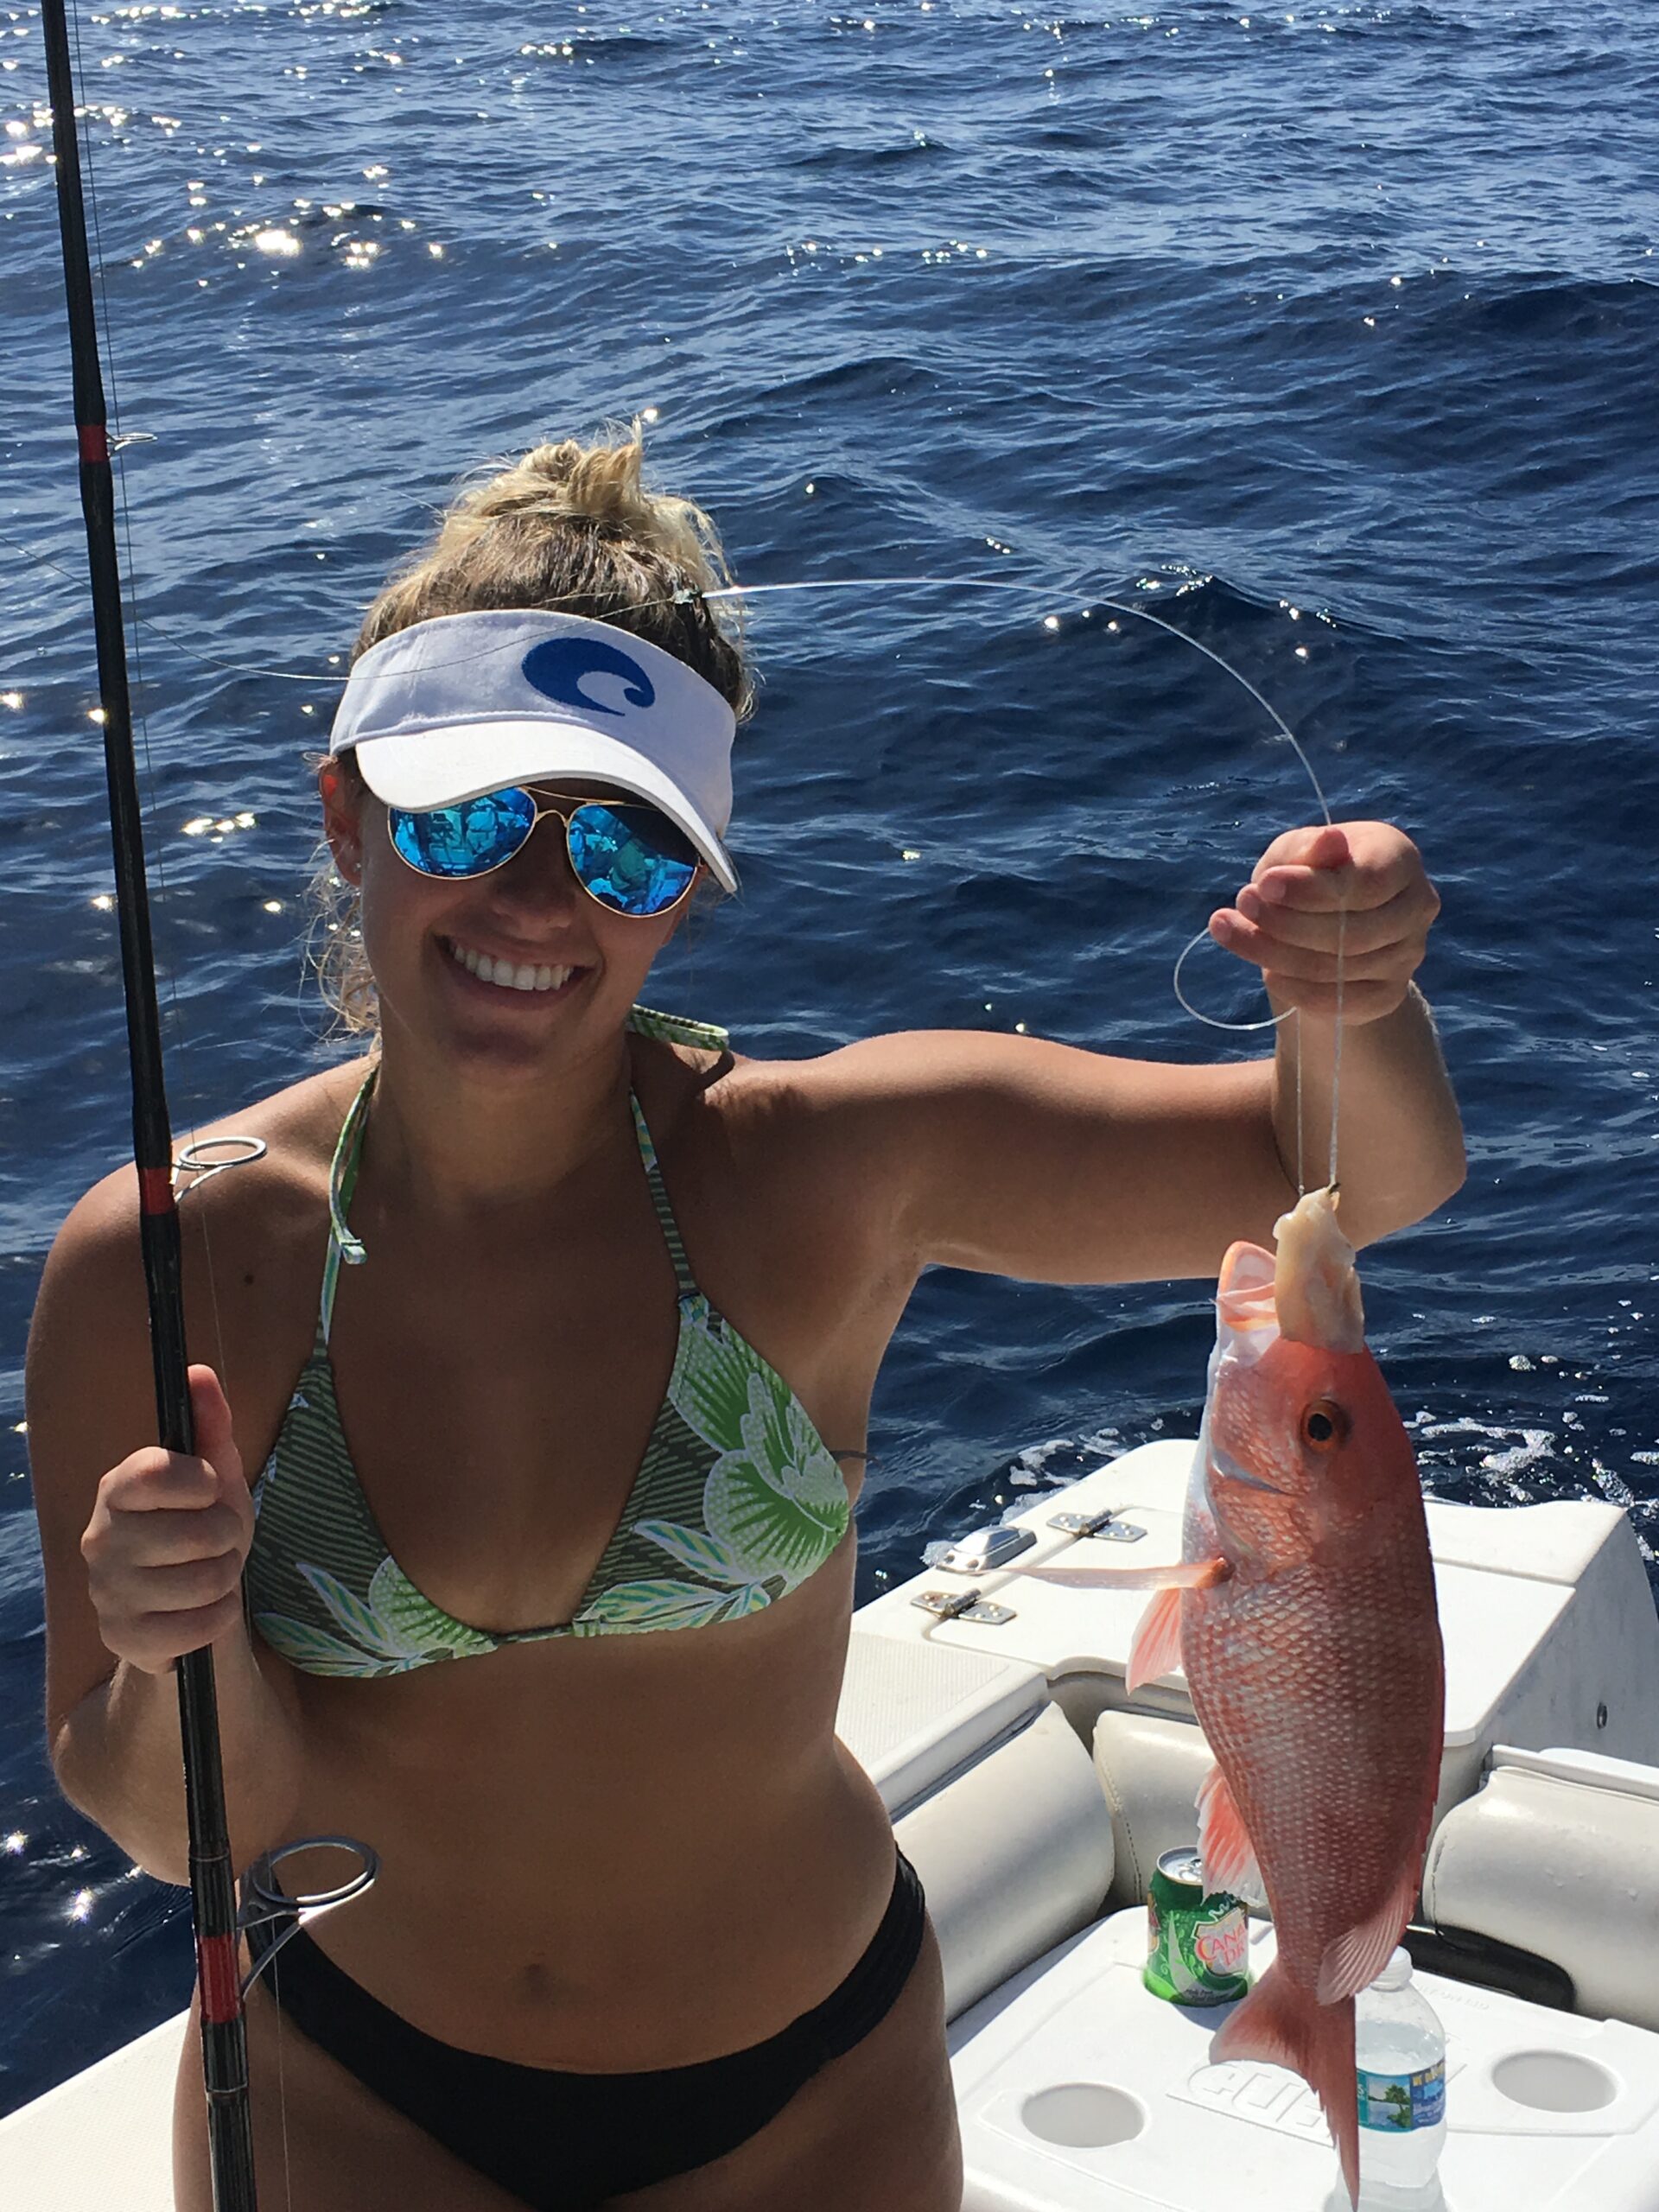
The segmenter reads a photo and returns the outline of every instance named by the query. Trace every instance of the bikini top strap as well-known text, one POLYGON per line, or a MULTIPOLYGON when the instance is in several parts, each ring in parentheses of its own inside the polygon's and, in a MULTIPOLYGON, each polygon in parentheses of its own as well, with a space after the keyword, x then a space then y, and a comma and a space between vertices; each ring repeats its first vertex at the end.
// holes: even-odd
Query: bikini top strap
POLYGON ((632 1009, 626 1027, 636 1033, 665 1041, 725 1053, 729 1048, 729 1033, 722 1027, 637 1005, 632 1009))
POLYGON ((640 1157, 645 1171, 653 1205, 676 1274, 678 1290, 683 1296, 697 1289, 664 1180, 655 1147, 637 1096, 631 1087, 629 1099, 640 1157))
MULTIPOLYGON (((327 1343, 340 1266, 359 1264, 367 1257, 363 1243, 349 1229, 347 1217, 358 1174, 369 1105, 378 1071, 378 1059, 368 1070, 341 1128, 331 1166, 329 1183, 330 1237, 324 1268, 319 1318, 322 1342, 327 1343)), ((638 1142, 655 1208, 682 1294, 696 1289, 660 1170, 653 1142, 638 1100, 630 1090, 630 1104, 638 1142)), ((729 1046, 728 1033, 719 1027, 641 1007, 632 1008, 627 1027, 641 1035, 723 1053, 729 1046)))
MULTIPOLYGON (((675 1270, 681 1295, 697 1290, 660 1169, 655 1147, 638 1099, 631 1089, 630 1103, 641 1158, 645 1169, 654 1206, 675 1270)), ((636 1005, 630 1014, 627 1027, 636 1033, 663 1041, 723 1053, 729 1050, 729 1033, 721 1027, 636 1005)))
POLYGON ((323 1344, 328 1340, 340 1264, 359 1265, 367 1257, 364 1245, 350 1230, 346 1218, 357 1179, 368 1108, 378 1071, 378 1062, 368 1070, 343 1124, 331 1164, 329 1186, 330 1236, 325 1262, 320 1304, 319 1325, 323 1344))

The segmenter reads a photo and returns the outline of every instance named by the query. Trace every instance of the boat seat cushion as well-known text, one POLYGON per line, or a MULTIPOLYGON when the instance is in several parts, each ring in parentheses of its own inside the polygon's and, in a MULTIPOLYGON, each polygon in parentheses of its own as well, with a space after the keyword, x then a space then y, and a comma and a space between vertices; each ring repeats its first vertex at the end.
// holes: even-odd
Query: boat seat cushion
POLYGON ((1059 1708, 1048 1704, 1030 1725, 955 1777, 895 1823, 898 1840, 920 1875, 943 1956, 947 2018, 953 2018, 1021 1967, 1093 1921, 1102 1910, 1112 1878, 1112 1828, 1090 1755, 1059 1708))
POLYGON ((1482 1789, 1447 1814, 1432 1840, 1423 1885, 1426 1915, 1440 1924, 1484 1935, 1548 1958, 1573 1976, 1580 2012, 1659 2030, 1659 1777, 1650 1767, 1579 1751, 1522 1752, 1499 1747, 1482 1789))
POLYGON ((1144 1904, 1157 1859, 1165 1852, 1197 1844, 1196 1792, 1213 1762, 1205 1738, 1195 1723, 1109 1707, 1099 1715, 1093 1738, 1094 1764, 1110 1809, 1115 1858, 1112 1897, 1114 1906, 1144 1904))
POLYGON ((943 1644, 924 1636, 887 1636, 864 1630, 855 1623, 848 1646, 836 1732, 875 1783, 890 1814, 896 1818, 961 1768, 981 1758, 994 1744, 1027 1726, 1047 1701, 1044 1671, 1027 1661, 943 1644))

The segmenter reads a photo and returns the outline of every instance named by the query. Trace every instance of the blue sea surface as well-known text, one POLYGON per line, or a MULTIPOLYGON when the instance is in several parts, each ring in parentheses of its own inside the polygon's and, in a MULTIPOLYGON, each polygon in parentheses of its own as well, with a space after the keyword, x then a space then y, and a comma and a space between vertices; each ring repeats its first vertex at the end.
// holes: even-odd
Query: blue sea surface
MULTIPOLYGON (((675 945, 652 995, 731 1027, 747 1050, 798 1056, 892 1027, 1015 1028, 1132 1054, 1205 1061, 1241 1046, 1185 1015, 1170 990, 1175 955, 1280 830, 1314 817, 1307 781, 1257 705, 1204 657, 1102 603, 1142 605, 1231 662, 1300 731, 1339 817, 1397 819, 1420 841, 1446 902, 1425 975, 1469 1125, 1468 1185, 1433 1220, 1366 1256, 1370 1332, 1437 1495, 1491 1503, 1601 1495, 1658 1544, 1659 858, 1659 29, 1645 0, 1445 0, 1255 10, 1215 0, 1044 13, 995 0, 699 4, 179 3, 82 9, 79 37, 105 321, 122 454, 172 1107, 180 1130, 301 1076, 329 1048, 301 957, 317 811, 307 782, 360 608, 471 464, 642 414, 654 474, 710 506, 746 583, 883 582, 756 597, 748 615, 763 705, 741 740, 736 843, 745 893, 675 945)), ((62 1213, 130 1141, 118 968, 37 11, 0 4, 0 2111, 30 2096, 185 2001, 191 1967, 179 1893, 156 1886, 56 1796, 41 1738, 41 1581, 21 1429, 22 1341, 43 1256, 62 1213)), ((1211 1329, 1205 1285, 1060 1289, 936 1272, 918 1288, 877 1395, 859 1592, 912 1572, 922 1548, 1127 1446, 1195 1426, 1211 1329)), ((1186 983, 1218 1015, 1260 1012, 1236 963, 1202 951, 1186 983)))

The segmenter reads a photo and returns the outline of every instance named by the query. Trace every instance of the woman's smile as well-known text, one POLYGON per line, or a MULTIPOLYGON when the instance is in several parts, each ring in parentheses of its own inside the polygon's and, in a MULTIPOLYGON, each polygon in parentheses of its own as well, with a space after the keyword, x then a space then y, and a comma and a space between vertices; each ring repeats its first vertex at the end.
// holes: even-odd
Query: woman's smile
POLYGON ((563 996, 590 971, 577 965, 532 961, 486 950, 447 936, 439 939, 451 963, 474 982, 495 993, 505 990, 550 998, 563 996))

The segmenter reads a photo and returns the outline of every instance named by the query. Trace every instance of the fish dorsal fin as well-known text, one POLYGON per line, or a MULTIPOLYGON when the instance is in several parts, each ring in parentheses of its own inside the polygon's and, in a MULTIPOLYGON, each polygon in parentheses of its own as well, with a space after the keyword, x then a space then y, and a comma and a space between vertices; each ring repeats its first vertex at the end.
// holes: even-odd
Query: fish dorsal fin
POLYGON ((1206 1884, 1211 1890, 1224 1890, 1254 1900, 1266 1897, 1254 1847, 1229 1783, 1218 1764, 1211 1767, 1197 1793, 1200 1849, 1206 1884))
POLYGON ((1181 1667, 1181 1590, 1176 1586, 1159 1591, 1141 1615, 1133 1638, 1126 1673, 1126 1688, 1131 1694, 1146 1683, 1181 1667))
POLYGON ((1319 2003, 1329 2005, 1356 1995, 1373 1981, 1389 1961, 1409 1918, 1417 1893, 1416 1859, 1413 1859, 1368 1919, 1346 1931, 1328 1946, 1321 1961, 1317 1991, 1319 2003))

